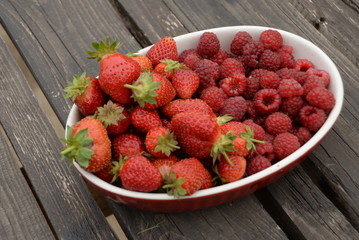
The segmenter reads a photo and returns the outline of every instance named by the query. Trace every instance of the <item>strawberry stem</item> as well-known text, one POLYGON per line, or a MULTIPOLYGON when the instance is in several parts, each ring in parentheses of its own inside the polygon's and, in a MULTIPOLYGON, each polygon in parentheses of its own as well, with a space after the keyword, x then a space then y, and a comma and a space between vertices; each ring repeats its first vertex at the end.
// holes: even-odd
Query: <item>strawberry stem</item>
POLYGON ((105 38, 105 42, 102 41, 98 42, 93 42, 92 44, 93 48, 97 51, 86 50, 89 56, 88 59, 95 59, 99 62, 100 61, 107 55, 115 53, 117 49, 118 49, 124 44, 121 42, 115 41, 111 43, 110 44, 110 39, 111 38, 107 37, 105 38))
POLYGON ((86 77, 86 73, 85 72, 80 75, 74 75, 73 77, 73 81, 71 82, 67 82, 68 86, 65 88, 64 89, 65 94, 66 92, 65 98, 72 98, 73 101, 79 96, 83 94, 88 86, 90 85, 90 81, 91 82, 89 77, 86 77))
POLYGON ((213 165, 218 158, 218 161, 221 157, 222 155, 230 165, 233 166, 233 164, 231 160, 229 158, 227 154, 227 152, 234 152, 235 150, 233 144, 233 140, 237 138, 237 136, 233 134, 232 135, 232 131, 230 131, 225 134, 220 136, 219 140, 213 145, 211 152, 211 156, 213 159, 213 165))
POLYGON ((110 100, 102 107, 98 107, 97 112, 96 112, 94 117, 98 119, 103 123, 105 127, 108 127, 110 125, 118 125, 118 121, 122 120, 126 118, 124 114, 123 115, 124 108, 120 106, 115 104, 110 100))
POLYGON ((171 152, 172 152, 176 149, 180 149, 180 146, 178 146, 178 143, 175 138, 174 133, 170 131, 167 129, 164 135, 164 136, 159 135, 157 139, 158 139, 158 142, 156 143, 155 152, 161 152, 165 154, 166 156, 170 156, 171 152))

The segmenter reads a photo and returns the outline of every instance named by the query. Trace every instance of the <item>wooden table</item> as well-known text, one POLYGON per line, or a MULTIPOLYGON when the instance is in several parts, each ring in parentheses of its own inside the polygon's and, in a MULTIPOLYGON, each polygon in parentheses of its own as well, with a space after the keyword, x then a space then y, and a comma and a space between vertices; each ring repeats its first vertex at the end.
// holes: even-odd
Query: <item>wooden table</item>
POLYGON ((129 239, 334 239, 359 239, 359 72, 359 4, 357 0, 336 1, 314 0, 269 1, 251 0, 246 1, 234 0, 221 1, 191 0, 164 1, 104 0, 39 0, 33 1, 1 0, 0 22, 42 91, 36 92, 25 76, 5 41, 0 39, 0 157, 0 239, 112 239, 116 236, 82 178, 74 168, 68 168, 66 161, 60 161, 59 150, 64 147, 53 127, 58 120, 63 130, 72 102, 63 97, 63 89, 74 74, 78 74, 84 71, 91 75, 97 75, 98 67, 97 62, 88 60, 84 49, 91 48, 91 42, 101 40, 106 36, 116 37, 126 42, 120 52, 132 52, 155 42, 165 35, 175 36, 193 31, 216 27, 236 25, 260 25, 283 29, 297 34, 313 42, 332 58, 338 67, 344 81, 345 97, 342 112, 335 125, 322 143, 301 165, 277 182, 249 196, 212 208, 185 213, 167 214, 141 211, 107 200, 108 205, 129 239), (47 119, 44 109, 47 105, 56 115, 55 121, 47 119), (49 104, 40 98, 43 93, 49 104))

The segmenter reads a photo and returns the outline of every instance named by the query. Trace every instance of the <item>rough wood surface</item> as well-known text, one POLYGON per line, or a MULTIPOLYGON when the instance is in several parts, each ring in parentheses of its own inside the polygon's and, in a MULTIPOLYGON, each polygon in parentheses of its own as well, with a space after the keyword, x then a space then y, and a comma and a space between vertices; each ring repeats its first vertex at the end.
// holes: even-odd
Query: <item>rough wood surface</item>
MULTIPOLYGON (((81 177, 75 170, 68 167, 66 161, 61 161, 59 151, 63 146, 45 115, 41 110, 24 76, 0 37, 0 55, 5 57, 0 58, 0 104, 1 108, 0 121, 27 175, 39 202, 45 211, 50 224, 59 239, 76 239, 80 238, 87 239, 114 239, 115 237, 105 218, 93 199, 81 177)), ((12 193, 15 197, 21 189, 14 188, 12 193)), ((17 203, 13 202, 14 208, 17 203)))
POLYGON ((55 238, 34 196, 19 168, 17 166, 15 157, 7 138, 3 130, 2 126, 0 126, 0 190, 0 226, 1 238, 6 239, 55 239, 55 238))
POLYGON ((206 209, 189 212, 168 214, 148 212, 126 207, 120 204, 110 203, 111 207, 115 210, 115 215, 123 226, 127 226, 124 230, 127 236, 131 236, 135 239, 217 239, 287 239, 286 235, 268 214, 259 202, 252 194, 248 196, 219 206, 206 209))

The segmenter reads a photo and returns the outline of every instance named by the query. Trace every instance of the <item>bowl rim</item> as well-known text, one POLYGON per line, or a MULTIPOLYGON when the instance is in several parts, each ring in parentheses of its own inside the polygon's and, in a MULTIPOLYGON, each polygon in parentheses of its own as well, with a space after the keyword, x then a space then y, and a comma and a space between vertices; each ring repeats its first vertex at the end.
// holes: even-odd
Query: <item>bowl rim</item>
MULTIPOLYGON (((303 42, 316 52, 317 55, 331 68, 330 79, 337 79, 335 89, 331 89, 335 96, 336 102, 334 107, 331 111, 322 127, 315 133, 311 139, 292 154, 269 167, 255 174, 243 178, 234 182, 225 184, 207 189, 200 190, 189 196, 184 196, 180 199, 188 199, 204 197, 218 194, 223 192, 237 189, 247 185, 264 179, 279 171, 283 170, 304 154, 312 150, 313 146, 319 143, 331 129, 340 114, 343 103, 344 95, 344 89, 342 79, 336 66, 332 60, 317 46, 308 40, 300 36, 290 32, 276 28, 260 26, 242 25, 244 26, 231 26, 206 29, 185 34, 174 37, 175 41, 180 41, 199 36, 203 33, 210 31, 220 35, 223 32, 233 31, 233 35, 239 31, 263 31, 268 29, 272 29, 280 32, 284 39, 295 39, 303 42)), ((87 171, 74 161, 75 166, 82 176, 96 186, 109 192, 117 195, 132 198, 147 200, 169 201, 177 199, 164 193, 148 193, 132 191, 110 184, 97 177, 93 174, 87 171)), ((77 107, 74 103, 67 118, 66 126, 71 126, 75 123, 74 119, 78 119, 80 115, 77 107)), ((140 49, 139 54, 145 54, 153 45, 140 49)), ((66 137, 66 128, 65 135, 66 137)))

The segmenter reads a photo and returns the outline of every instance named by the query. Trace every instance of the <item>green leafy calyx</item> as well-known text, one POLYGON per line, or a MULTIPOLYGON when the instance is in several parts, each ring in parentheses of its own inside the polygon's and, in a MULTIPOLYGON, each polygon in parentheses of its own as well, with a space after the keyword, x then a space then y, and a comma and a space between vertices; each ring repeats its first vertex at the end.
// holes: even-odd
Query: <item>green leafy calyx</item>
POLYGON ((67 126, 67 132, 66 139, 60 139, 67 144, 65 149, 61 151, 62 158, 66 158, 69 160, 69 164, 72 165, 73 158, 80 166, 86 168, 89 166, 89 161, 94 153, 94 151, 90 149, 92 147, 93 141, 92 139, 87 137, 88 131, 88 129, 83 129, 79 131, 76 135, 73 135, 73 131, 72 127, 67 126))
POLYGON ((116 41, 115 41, 111 43, 109 37, 106 37, 104 42, 102 41, 98 42, 94 42, 93 41, 92 46, 95 50, 95 51, 88 50, 85 52, 87 52, 89 56, 88 58, 91 59, 95 59, 99 62, 100 61, 107 55, 115 53, 117 49, 119 49, 123 44, 122 42, 116 41))
POLYGON ((166 190, 168 195, 172 195, 176 198, 178 198, 181 196, 187 195, 185 194, 187 193, 186 191, 182 186, 185 181, 185 178, 176 178, 176 173, 173 171, 169 174, 167 182, 171 182, 170 183, 163 186, 162 188, 166 190))
POLYGON ((123 113, 124 109, 123 107, 116 104, 110 100, 102 107, 98 107, 95 116, 95 118, 99 119, 104 125, 106 127, 107 127, 112 124, 117 126, 119 121, 120 121, 127 118, 126 117, 123 113))
POLYGON ((166 65, 166 66, 164 70, 166 72, 175 71, 179 69, 189 69, 188 67, 182 64, 177 61, 171 60, 172 59, 167 59, 165 60, 160 61, 167 64, 166 65))
POLYGON ((265 143, 265 142, 260 140, 254 139, 254 134, 253 130, 250 126, 246 125, 246 132, 242 132, 240 133, 240 137, 244 139, 247 143, 246 148, 251 151, 251 150, 256 151, 256 148, 255 143, 265 143))
POLYGON ((144 107, 146 102, 150 104, 156 104, 156 102, 155 98, 158 94, 155 90, 160 88, 161 82, 153 82, 153 76, 148 72, 142 72, 140 76, 132 85, 126 84, 124 86, 132 90, 132 94, 133 93, 131 97, 134 98, 137 103, 142 107, 144 107))
POLYGON ((175 138, 174 133, 170 131, 167 128, 165 135, 163 136, 159 135, 158 138, 158 142, 156 143, 155 152, 161 152, 165 154, 166 156, 170 156, 171 152, 175 150, 176 149, 180 149, 180 146, 179 148, 178 143, 175 138))
POLYGON ((87 77, 85 72, 80 75, 74 75, 73 77, 73 81, 71 82, 67 82, 68 87, 64 88, 64 92, 66 93, 65 98, 72 98, 73 101, 79 96, 83 94, 88 86, 90 85, 91 81, 92 80, 88 77, 87 77))
POLYGON ((230 165, 233 166, 233 164, 231 160, 229 158, 227 154, 227 152, 233 152, 235 151, 234 147, 233 142, 237 137, 236 135, 232 134, 232 131, 230 131, 225 134, 222 134, 219 139, 213 146, 211 152, 211 156, 213 159, 213 166, 215 162, 218 158, 218 160, 223 156, 230 165))

